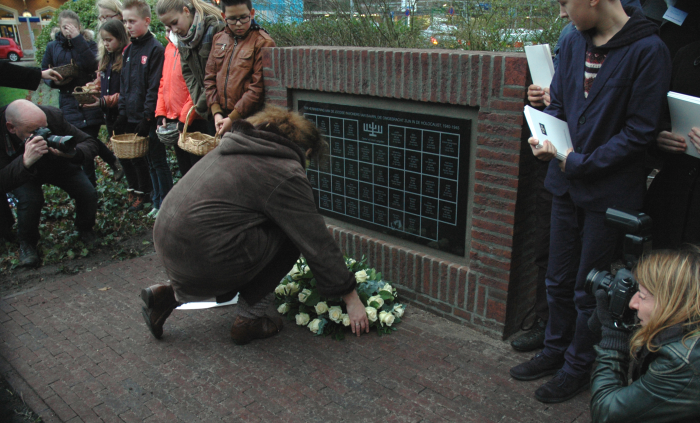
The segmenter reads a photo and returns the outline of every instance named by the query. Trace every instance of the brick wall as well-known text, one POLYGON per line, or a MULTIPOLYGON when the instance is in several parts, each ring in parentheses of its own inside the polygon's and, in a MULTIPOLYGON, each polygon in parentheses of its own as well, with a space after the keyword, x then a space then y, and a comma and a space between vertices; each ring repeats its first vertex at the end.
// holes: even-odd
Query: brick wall
POLYGON ((360 95, 467 106, 478 108, 476 152, 470 163, 470 180, 474 185, 468 258, 452 261, 430 255, 429 249, 412 250, 337 226, 329 225, 329 229, 346 253, 357 258, 366 255, 370 265, 377 268, 399 287, 404 299, 420 307, 491 334, 506 337, 517 330, 522 319, 534 300, 534 278, 536 270, 533 264, 534 180, 532 173, 533 156, 527 146, 522 111, 526 95, 527 62, 523 54, 429 50, 316 47, 266 48, 263 53, 266 102, 291 108, 291 92, 296 89, 360 95))

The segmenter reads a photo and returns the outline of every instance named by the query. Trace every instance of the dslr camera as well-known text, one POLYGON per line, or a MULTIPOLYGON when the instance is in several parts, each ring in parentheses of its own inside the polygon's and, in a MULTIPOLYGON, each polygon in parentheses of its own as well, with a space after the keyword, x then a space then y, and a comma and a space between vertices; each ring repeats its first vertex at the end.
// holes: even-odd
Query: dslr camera
POLYGON ((584 287, 588 294, 594 295, 597 290, 602 289, 609 295, 609 310, 616 326, 629 327, 634 324, 634 311, 629 308, 629 302, 638 290, 638 284, 633 275, 632 270, 638 261, 641 255, 651 250, 651 235, 652 221, 650 217, 640 212, 609 208, 606 212, 605 225, 620 229, 625 233, 623 244, 623 258, 625 267, 618 270, 614 277, 610 272, 593 268, 587 276, 584 287))
POLYGON ((37 136, 41 136, 47 143, 48 147, 53 148, 64 153, 68 153, 72 151, 77 144, 77 140, 72 136, 63 136, 53 135, 49 128, 45 127, 41 127, 34 131, 32 135, 29 136, 25 142, 30 139, 37 136))

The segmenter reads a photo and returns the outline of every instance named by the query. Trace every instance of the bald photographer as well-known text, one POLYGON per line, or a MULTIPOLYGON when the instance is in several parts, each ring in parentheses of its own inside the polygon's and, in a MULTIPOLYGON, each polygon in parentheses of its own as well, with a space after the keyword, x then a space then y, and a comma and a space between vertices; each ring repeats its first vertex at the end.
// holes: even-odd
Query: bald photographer
MULTIPOLYGON (((66 121, 61 111, 55 107, 38 106, 26 100, 17 100, 0 110, 0 136, 2 140, 0 151, 0 189, 3 194, 11 191, 17 199, 18 239, 20 246, 20 266, 36 266, 39 262, 37 248, 41 210, 44 204, 42 185, 49 184, 63 189, 75 202, 75 225, 80 234, 80 239, 87 244, 91 244, 97 239, 92 230, 95 222, 97 203, 97 193, 82 170, 81 165, 86 157, 94 157, 98 151, 96 141, 66 121)), ((9 239, 14 220, 6 201, 0 201, 0 235, 9 239)))

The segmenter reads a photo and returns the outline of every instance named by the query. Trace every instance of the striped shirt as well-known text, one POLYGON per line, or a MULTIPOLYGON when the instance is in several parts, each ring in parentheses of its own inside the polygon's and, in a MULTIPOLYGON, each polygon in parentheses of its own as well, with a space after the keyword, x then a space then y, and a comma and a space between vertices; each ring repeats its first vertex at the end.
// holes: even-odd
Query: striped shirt
POLYGON ((606 57, 608 52, 602 53, 587 51, 585 60, 584 89, 585 97, 587 98, 591 88, 600 68, 601 68, 606 57))

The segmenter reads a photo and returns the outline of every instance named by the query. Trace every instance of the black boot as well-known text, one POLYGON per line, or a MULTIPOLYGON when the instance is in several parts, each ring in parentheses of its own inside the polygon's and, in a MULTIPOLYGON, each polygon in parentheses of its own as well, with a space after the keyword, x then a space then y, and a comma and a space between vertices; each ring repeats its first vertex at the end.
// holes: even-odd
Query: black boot
POLYGON ((24 241, 20 241, 20 253, 19 262, 20 266, 32 267, 36 267, 39 263, 39 259, 38 254, 35 247, 28 242, 24 241))
POLYGON ((528 352, 545 347, 544 346, 545 332, 547 322, 537 317, 531 329, 511 342, 511 345, 514 350, 522 352, 528 352))

